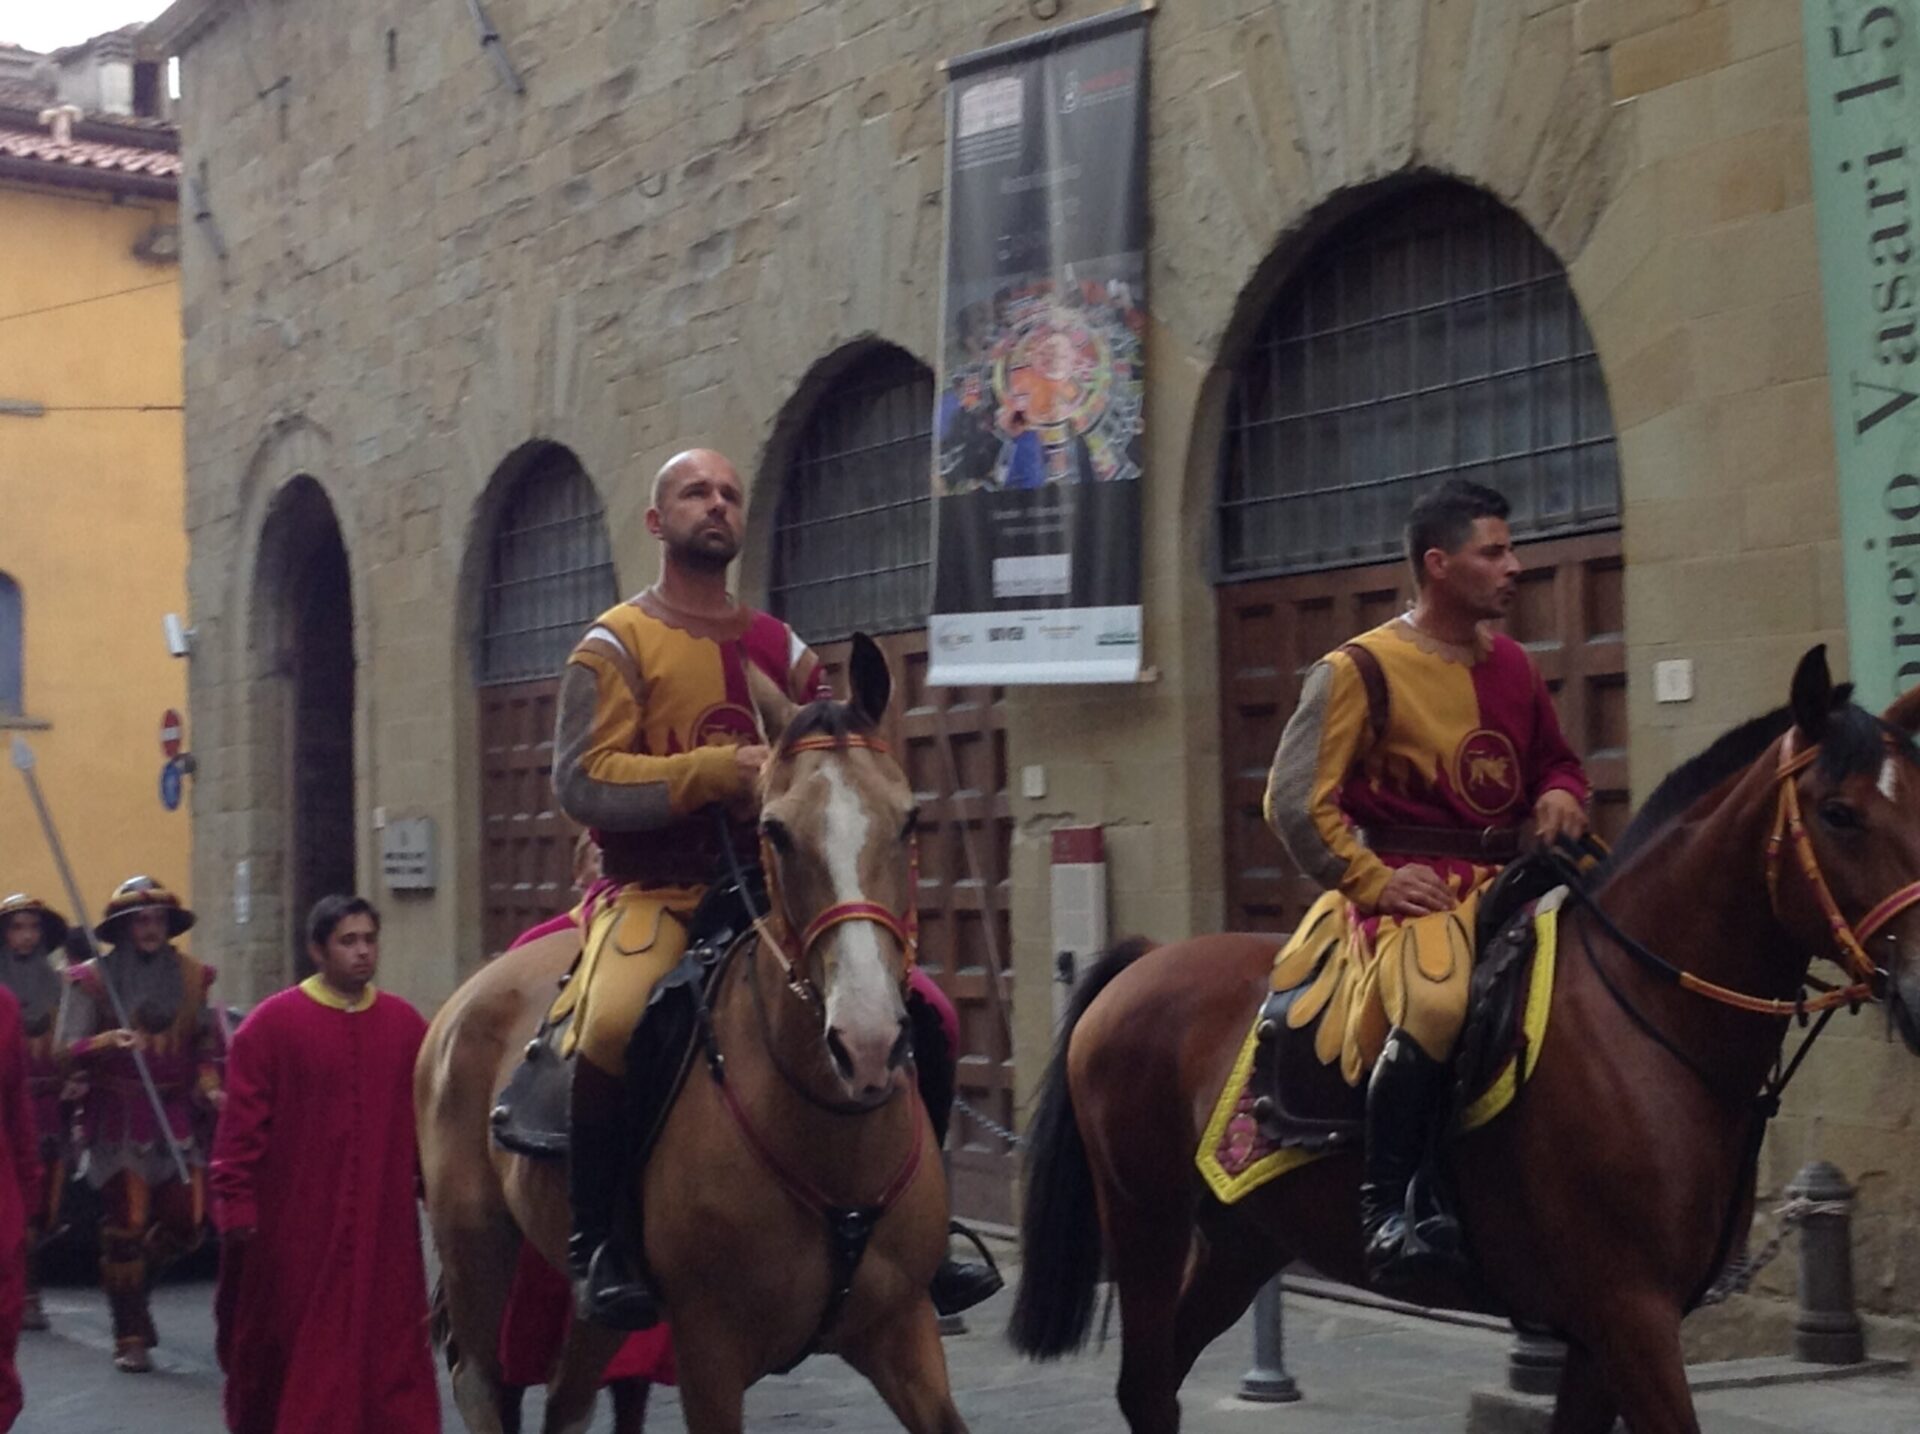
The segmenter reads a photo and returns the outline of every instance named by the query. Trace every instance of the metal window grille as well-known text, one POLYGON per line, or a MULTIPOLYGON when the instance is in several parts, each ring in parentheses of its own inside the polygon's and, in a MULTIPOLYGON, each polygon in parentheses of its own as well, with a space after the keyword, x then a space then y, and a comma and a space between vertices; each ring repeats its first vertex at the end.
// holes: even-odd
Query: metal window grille
POLYGON ((0 715, 18 716, 24 712, 24 640, 23 607, 20 589, 13 579, 0 572, 0 715))
POLYGON ((602 505, 592 484, 572 454, 556 446, 542 453, 519 480, 503 506, 491 547, 478 666, 481 686, 556 676, 587 625, 617 600, 616 581, 602 505))
POLYGON ((776 514, 770 596, 772 609, 810 643, 833 641, 860 629, 875 635, 924 626, 929 602, 933 375, 905 351, 886 347, 854 363, 816 404, 795 446, 776 514))
POLYGON ((1562 266, 1519 218, 1490 198, 1458 185, 1419 190, 1356 217, 1328 236, 1278 296, 1235 377, 1222 456, 1218 554, 1222 577, 1254 577, 1374 563, 1399 556, 1404 516, 1415 497, 1449 477, 1466 477, 1498 489, 1510 500, 1514 536, 1539 539, 1616 527, 1619 519, 1618 464, 1611 412, 1593 343, 1562 266))

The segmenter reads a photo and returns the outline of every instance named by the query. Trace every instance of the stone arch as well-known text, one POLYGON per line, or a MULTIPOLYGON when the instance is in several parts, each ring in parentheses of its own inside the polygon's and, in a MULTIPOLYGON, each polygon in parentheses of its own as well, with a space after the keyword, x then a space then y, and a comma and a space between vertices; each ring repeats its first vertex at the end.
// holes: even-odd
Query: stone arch
POLYGON ((355 889, 358 873, 355 607, 352 571, 335 507, 317 478, 301 472, 275 490, 259 526, 248 578, 250 599, 245 608, 243 681, 251 730, 249 748, 259 819, 247 845, 252 907, 248 970, 256 994, 309 973, 303 929, 306 912, 321 895, 355 889))

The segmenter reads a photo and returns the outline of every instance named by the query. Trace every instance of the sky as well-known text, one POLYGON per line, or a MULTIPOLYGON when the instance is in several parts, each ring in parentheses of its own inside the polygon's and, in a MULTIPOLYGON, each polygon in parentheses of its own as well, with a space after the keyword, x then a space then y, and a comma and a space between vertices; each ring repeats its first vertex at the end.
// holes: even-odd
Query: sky
POLYGON ((171 0, 0 0, 0 41, 9 41, 42 53, 75 43, 132 22, 150 20, 166 10, 171 0))

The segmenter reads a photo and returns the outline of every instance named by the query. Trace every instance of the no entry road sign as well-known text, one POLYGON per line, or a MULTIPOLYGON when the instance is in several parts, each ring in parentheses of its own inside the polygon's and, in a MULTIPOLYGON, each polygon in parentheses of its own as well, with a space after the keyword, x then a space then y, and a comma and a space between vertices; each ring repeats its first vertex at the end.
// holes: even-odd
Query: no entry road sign
POLYGON ((160 728, 160 737, 163 754, 168 760, 176 757, 181 753, 183 738, 183 718, 177 710, 169 708, 163 712, 160 728))

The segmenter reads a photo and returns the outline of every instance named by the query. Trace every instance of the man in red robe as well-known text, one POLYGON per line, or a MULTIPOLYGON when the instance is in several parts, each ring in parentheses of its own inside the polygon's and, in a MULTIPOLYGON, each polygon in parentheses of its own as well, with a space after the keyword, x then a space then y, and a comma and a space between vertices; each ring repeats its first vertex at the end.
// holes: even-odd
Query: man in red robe
POLYGON ((307 923, 314 977, 261 1003, 239 1029, 229 1054, 226 1101, 210 1166, 214 1220, 223 1240, 215 1318, 228 1428, 236 1434, 438 1434, 441 1425, 427 1330, 427 1294, 417 1212, 418 1176, 411 1072, 427 1026, 413 1006, 372 986, 378 958, 378 913, 362 897, 330 896, 317 903, 307 923))
POLYGON ((27 1212, 29 1245, 23 1329, 44 1330, 49 1326, 39 1297, 36 1264, 41 1244, 57 1231, 67 1171, 67 1116, 60 1097, 67 1078, 54 1029, 64 982, 52 959, 68 937, 68 922, 45 903, 24 892, 0 900, 0 981, 18 1000, 25 1043, 28 1095, 38 1134, 38 1154, 42 1168, 42 1200, 27 1212))
POLYGON ((26 1290, 27 1212, 37 1206, 41 1176, 38 1134, 28 1098, 26 1046, 18 1001, 4 986, 0 986, 0 1434, 12 1428, 22 1409, 23 1397, 15 1360, 26 1290))

